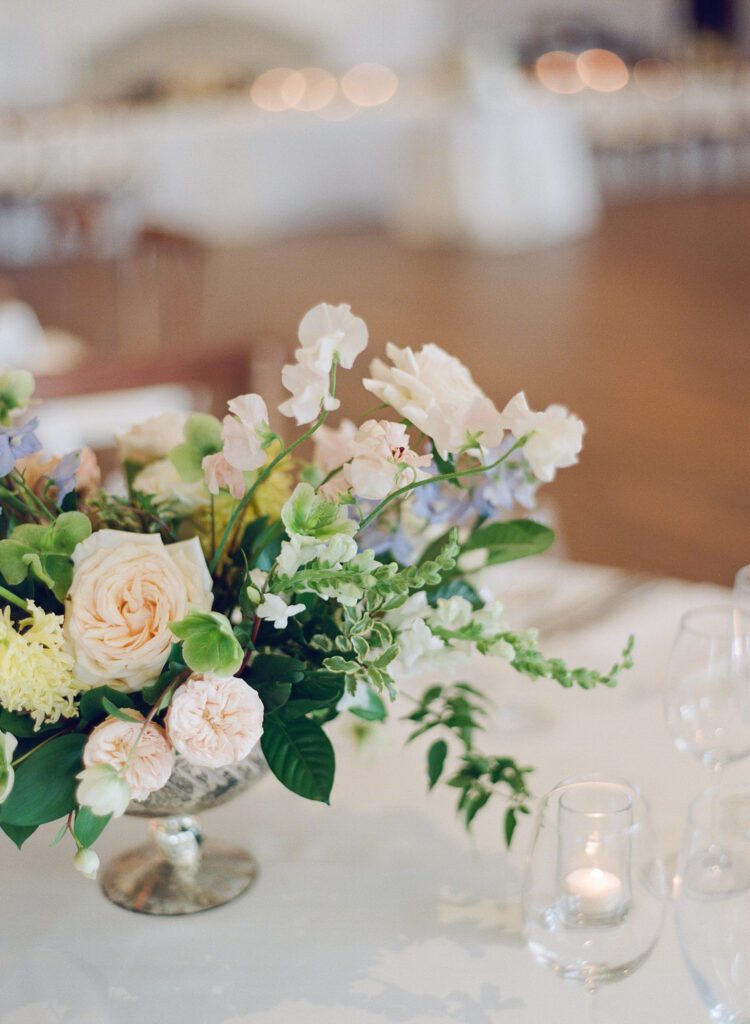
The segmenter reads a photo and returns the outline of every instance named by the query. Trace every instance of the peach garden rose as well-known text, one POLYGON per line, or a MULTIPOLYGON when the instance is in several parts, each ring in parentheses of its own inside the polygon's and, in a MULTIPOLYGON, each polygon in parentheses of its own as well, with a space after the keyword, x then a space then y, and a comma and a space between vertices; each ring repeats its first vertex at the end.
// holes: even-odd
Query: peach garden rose
POLYGON ((198 539, 165 545, 159 535, 140 535, 114 530, 100 530, 79 544, 73 554, 73 580, 66 603, 65 634, 75 661, 75 676, 85 687, 108 684, 127 691, 138 691, 158 677, 167 658, 173 638, 168 625, 185 617, 189 604, 202 610, 210 609, 212 602, 212 583, 198 539))
POLYGON ((241 679, 210 674, 193 674, 189 680, 175 692, 167 717, 167 735, 174 748, 193 765, 218 768, 237 763, 249 754, 258 742, 263 732, 263 704, 256 691, 241 679))
POLYGON ((141 801, 164 786, 170 777, 174 763, 174 755, 168 743, 163 729, 152 722, 143 729, 144 717, 132 711, 133 721, 127 722, 110 716, 91 732, 83 752, 83 761, 85 768, 104 764, 122 773, 129 787, 132 799, 141 801))

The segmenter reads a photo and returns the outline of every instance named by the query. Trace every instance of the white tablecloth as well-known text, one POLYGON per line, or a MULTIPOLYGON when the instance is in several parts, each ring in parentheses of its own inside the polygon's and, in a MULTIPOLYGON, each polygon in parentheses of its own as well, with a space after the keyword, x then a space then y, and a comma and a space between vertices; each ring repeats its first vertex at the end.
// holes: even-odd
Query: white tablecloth
MULTIPOLYGON (((65 845, 49 850, 52 828, 34 836, 20 855, 6 842, 0 851, 3 886, 0 949, 0 1024, 495 1024, 577 1024, 582 1018, 582 992, 534 964, 521 941, 517 899, 520 868, 532 828, 525 823, 509 856, 503 850, 499 811, 477 819, 474 840, 468 840, 454 816, 451 791, 425 792, 424 745, 401 746, 402 724, 391 723, 373 750, 359 755, 344 728, 336 736, 339 766, 331 807, 300 801, 269 778, 252 791, 206 817, 207 832, 250 845, 263 865, 260 880, 246 896, 223 908, 191 917, 157 919, 131 914, 107 903, 97 887, 73 871, 65 845)), ((617 774, 640 784, 650 798, 663 850, 675 850, 689 799, 707 783, 701 767, 675 752, 663 722, 660 690, 678 617, 686 608, 726 598, 721 588, 661 580, 622 596, 620 575, 602 568, 565 565, 537 570, 524 599, 528 605, 547 592, 550 623, 567 605, 579 609, 581 627, 550 633, 546 650, 576 662, 608 667, 631 629, 637 634, 637 665, 616 691, 564 692, 550 681, 526 682, 493 661, 474 661, 453 677, 482 679, 497 695, 498 712, 486 740, 488 750, 513 753, 538 767, 532 784, 539 795, 564 776, 594 769, 617 774)), ((706 1018, 681 960, 670 913, 656 954, 631 978, 601 992, 601 1013, 608 1024, 702 1024, 706 1018)), ((143 838, 143 822, 123 819, 107 830, 98 846, 103 858, 143 838)), ((494 578, 494 587, 524 596, 516 569, 494 578)))

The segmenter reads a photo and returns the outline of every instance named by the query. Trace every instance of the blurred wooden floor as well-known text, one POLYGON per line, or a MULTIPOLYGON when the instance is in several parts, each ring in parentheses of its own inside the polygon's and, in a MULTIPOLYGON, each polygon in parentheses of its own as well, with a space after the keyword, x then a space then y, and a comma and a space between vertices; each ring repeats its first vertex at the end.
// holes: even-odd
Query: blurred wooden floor
MULTIPOLYGON (((177 322, 163 343, 173 355, 190 343, 211 346, 226 338, 251 337, 271 360, 292 342, 302 312, 319 301, 349 302, 371 327, 371 355, 381 351, 386 340, 418 346, 431 340, 460 355, 498 405, 522 387, 535 407, 561 401, 582 416, 589 427, 581 465, 561 473, 550 493, 558 500, 568 548, 573 557, 728 584, 738 566, 750 561, 750 194, 652 202, 609 210, 598 233, 580 242, 542 252, 503 257, 453 251, 408 251, 383 234, 362 232, 291 240, 207 253, 200 274, 202 328, 197 342, 190 284, 176 284, 192 312, 183 332, 177 322)), ((105 284, 80 268, 26 272, 16 275, 20 293, 34 302, 46 321, 62 318, 50 304, 52 291, 65 296, 67 325, 111 348, 100 311, 110 308, 102 290, 105 284)), ((371 406, 357 383, 366 361, 343 381, 344 406, 355 419, 371 406)))

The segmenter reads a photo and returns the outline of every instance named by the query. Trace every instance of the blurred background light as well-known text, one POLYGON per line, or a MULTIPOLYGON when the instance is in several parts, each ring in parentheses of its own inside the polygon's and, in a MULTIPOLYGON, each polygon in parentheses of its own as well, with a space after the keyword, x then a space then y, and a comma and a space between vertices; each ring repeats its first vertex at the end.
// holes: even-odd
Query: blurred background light
POLYGON ((376 107, 388 102, 395 94, 398 88, 398 79, 393 70, 381 64, 373 63, 363 63, 355 66, 345 73, 341 79, 341 89, 345 96, 353 103, 361 107, 376 107))
POLYGON ((267 111, 276 112, 287 110, 295 106, 302 100, 306 90, 306 80, 301 72, 289 68, 279 67, 269 69, 258 76, 253 83, 250 90, 251 99, 260 108, 267 111))
POLYGON ((538 58, 535 65, 536 76, 541 84, 551 91, 561 94, 571 94, 576 93, 583 89, 585 85, 579 74, 575 55, 567 51, 558 50, 545 53, 538 58))
POLYGON ((576 62, 577 71, 585 85, 596 91, 608 93, 617 91, 625 87, 629 80, 629 71, 624 61, 615 53, 609 50, 596 48, 587 50, 580 54, 576 62))
POLYGON ((320 110, 330 104, 336 95, 338 88, 336 77, 323 68, 315 67, 301 69, 299 73, 304 81, 304 91, 298 100, 293 104, 297 110, 312 112, 320 110))

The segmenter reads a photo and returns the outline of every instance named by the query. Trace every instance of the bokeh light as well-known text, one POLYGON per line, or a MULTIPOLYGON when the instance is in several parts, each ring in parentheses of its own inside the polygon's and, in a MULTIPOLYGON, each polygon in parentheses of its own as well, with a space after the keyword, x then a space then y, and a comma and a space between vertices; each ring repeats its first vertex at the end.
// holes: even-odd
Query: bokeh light
POLYGON ((301 69, 299 73, 304 81, 304 91, 301 97, 293 104, 296 109, 303 111, 318 111, 330 104, 336 95, 338 88, 337 80, 334 75, 322 68, 311 67, 301 69))
POLYGON ((398 88, 398 79, 393 70, 383 65, 375 63, 363 63, 353 67, 341 77, 341 89, 346 98, 359 107, 373 107, 381 105, 389 101, 395 94, 398 88))
POLYGON ((661 100, 668 100, 675 99, 683 93, 683 80, 679 69, 670 61, 658 58, 645 58, 637 62, 634 68, 633 73, 637 87, 644 95, 661 100))
POLYGON ((270 69, 262 73, 253 83, 250 90, 251 99, 260 108, 266 111, 277 112, 287 110, 295 106, 302 100, 306 90, 306 80, 301 72, 288 68, 279 67, 270 69))
POLYGON ((584 84, 578 72, 576 58, 571 52, 557 50, 543 54, 536 60, 535 71, 538 80, 546 88, 553 92, 561 94, 575 94, 584 88, 584 84))
POLYGON ((615 92, 625 87, 629 80, 629 72, 624 60, 613 52, 605 49, 589 49, 580 54, 576 62, 577 70, 583 83, 593 90, 606 93, 615 92))

